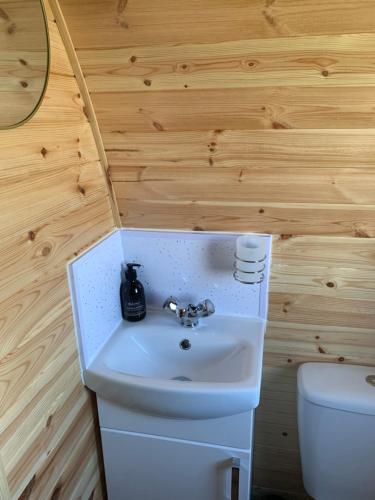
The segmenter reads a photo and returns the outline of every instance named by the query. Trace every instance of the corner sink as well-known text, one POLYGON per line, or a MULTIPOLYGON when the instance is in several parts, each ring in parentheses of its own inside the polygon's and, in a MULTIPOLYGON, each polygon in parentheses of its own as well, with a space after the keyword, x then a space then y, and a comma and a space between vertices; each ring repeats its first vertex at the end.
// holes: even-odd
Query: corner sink
POLYGON ((184 328, 164 312, 150 311, 145 320, 138 323, 122 323, 83 375, 85 384, 103 398, 113 401, 132 409, 169 417, 201 419, 222 417, 254 409, 259 403, 265 325, 265 321, 255 318, 234 317, 215 315, 204 319, 196 329, 184 328))

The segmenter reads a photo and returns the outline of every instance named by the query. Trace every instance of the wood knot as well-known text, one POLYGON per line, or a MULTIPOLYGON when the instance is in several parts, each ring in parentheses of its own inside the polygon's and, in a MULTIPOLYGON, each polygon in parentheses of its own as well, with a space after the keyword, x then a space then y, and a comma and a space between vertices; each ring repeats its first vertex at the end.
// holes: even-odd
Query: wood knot
POLYGON ((45 147, 43 147, 40 152, 43 157, 46 157, 48 151, 47 150, 45 147))
POLYGON ((339 362, 344 362, 345 360, 346 359, 342 356, 338 357, 338 359, 339 362))
POLYGON ((20 81, 20 85, 24 88, 27 88, 28 87, 28 83, 25 81, 20 81))
POLYGON ((242 62, 242 66, 246 69, 247 68, 251 68, 251 69, 255 67, 259 64, 259 62, 255 60, 245 60, 242 62))
POLYGON ((283 437, 287 437, 288 435, 288 433, 284 431, 283 430, 282 435, 283 437))
POLYGON ((48 429, 51 425, 53 417, 53 415, 49 415, 49 416, 46 422, 46 426, 48 429))
POLYGON ((83 195, 87 194, 86 193, 86 191, 84 187, 79 184, 78 184, 77 188, 79 192, 83 195))
POLYGON ((280 122, 274 121, 272 123, 272 128, 275 129, 288 129, 291 128, 287 125, 280 122))
POLYGON ((326 284, 327 287, 330 288, 336 288, 336 283, 332 281, 328 281, 326 284))
POLYGON ((28 233, 28 238, 30 241, 34 241, 36 237, 36 233, 34 231, 30 230, 28 233))
POLYGON ((324 354, 326 354, 326 351, 320 346, 318 346, 318 349, 319 353, 324 354))
POLYGON ((283 303, 282 310, 284 313, 288 313, 288 308, 291 304, 291 302, 290 301, 286 301, 283 303))
POLYGON ((162 125, 158 122, 157 121, 153 121, 152 124, 155 129, 159 131, 164 131, 164 129, 162 125))
POLYGON ((137 57, 133 55, 133 56, 130 57, 130 61, 131 63, 135 63, 137 61, 137 57))
POLYGON ((145 86, 151 86, 151 82, 152 84, 151 80, 147 79, 146 78, 143 82, 145 86))
POLYGON ((51 252, 51 247, 49 246, 45 246, 43 247, 41 252, 42 256, 47 257, 51 252))
POLYGON ((184 63, 177 66, 178 71, 179 70, 183 70, 181 71, 186 73, 189 72, 190 68, 190 66, 186 63, 184 63))
POLYGON ((323 70, 321 73, 322 76, 327 77, 329 76, 329 71, 327 70, 323 70))
POLYGON ((201 226, 197 225, 193 227, 193 230, 196 231, 204 231, 204 230, 201 226))
POLYGON ((262 11, 262 13, 266 21, 272 26, 276 25, 275 24, 275 20, 272 15, 268 12, 266 11, 262 11))
POLYGON ((354 236, 360 238, 370 238, 370 236, 364 229, 358 228, 354 230, 354 236))
POLYGON ((290 358, 288 358, 287 361, 288 363, 292 363, 294 361, 290 358))
POLYGON ((10 36, 11 35, 15 32, 16 28, 16 25, 17 24, 13 23, 7 28, 7 32, 10 36))
POLYGON ((60 497, 62 490, 62 484, 57 484, 52 493, 50 500, 58 500, 60 497))
POLYGON ((119 0, 117 4, 117 9, 116 9, 118 14, 119 14, 123 13, 127 6, 128 0, 119 0))
POLYGON ((261 214, 265 213, 265 210, 262 208, 261 207, 258 211, 259 214, 261 214))
POLYGON ((82 158, 82 154, 79 150, 77 153, 77 154, 79 158, 82 158))
POLYGON ((281 234, 280 236, 280 240, 287 240, 292 238, 294 236, 291 234, 281 234))
POLYGON ((27 65, 27 61, 21 58, 19 60, 20 64, 24 65, 25 67, 27 65))

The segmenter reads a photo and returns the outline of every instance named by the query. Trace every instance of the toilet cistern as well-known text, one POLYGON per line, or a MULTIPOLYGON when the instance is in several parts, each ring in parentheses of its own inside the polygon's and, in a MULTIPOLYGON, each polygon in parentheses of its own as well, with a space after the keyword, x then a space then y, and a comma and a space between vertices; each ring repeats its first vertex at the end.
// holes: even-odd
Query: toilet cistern
POLYGON ((195 305, 192 304, 184 305, 179 304, 176 298, 171 296, 166 299, 162 307, 169 310, 176 315, 182 326, 189 327, 194 327, 198 326, 199 322, 199 318, 208 316, 212 315, 215 311, 215 307, 212 301, 208 299, 206 299, 195 305))

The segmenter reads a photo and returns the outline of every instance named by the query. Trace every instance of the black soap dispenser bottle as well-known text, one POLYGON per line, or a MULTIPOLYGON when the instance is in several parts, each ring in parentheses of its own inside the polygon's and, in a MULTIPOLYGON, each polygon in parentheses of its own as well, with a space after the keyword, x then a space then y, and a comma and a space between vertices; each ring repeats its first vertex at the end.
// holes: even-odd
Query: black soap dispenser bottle
POLYGON ((122 280, 120 290, 120 295, 122 315, 125 320, 132 322, 140 321, 146 317, 146 306, 144 288, 140 281, 137 278, 136 267, 140 267, 140 264, 132 263, 128 263, 126 269, 123 265, 122 272, 122 280))

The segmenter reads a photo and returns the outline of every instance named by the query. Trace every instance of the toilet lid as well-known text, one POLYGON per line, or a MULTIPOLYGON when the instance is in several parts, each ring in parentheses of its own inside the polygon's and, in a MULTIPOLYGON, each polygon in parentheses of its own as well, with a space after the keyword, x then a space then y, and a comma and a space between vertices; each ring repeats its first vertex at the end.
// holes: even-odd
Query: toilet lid
POLYGON ((350 365, 341 365, 330 363, 307 363, 300 366, 298 373, 298 391, 300 396, 313 403, 335 409, 344 410, 364 414, 375 415, 375 367, 370 367, 350 365))

